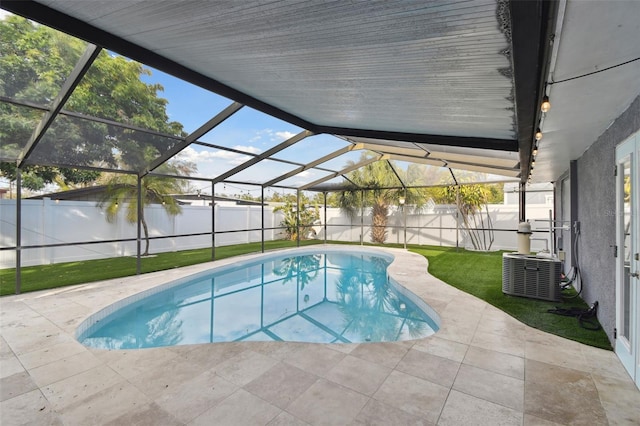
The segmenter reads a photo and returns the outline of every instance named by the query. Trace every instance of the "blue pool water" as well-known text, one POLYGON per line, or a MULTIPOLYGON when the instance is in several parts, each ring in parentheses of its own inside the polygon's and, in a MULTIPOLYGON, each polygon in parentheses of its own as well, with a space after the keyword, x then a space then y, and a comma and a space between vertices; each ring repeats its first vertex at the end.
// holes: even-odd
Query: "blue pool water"
POLYGON ((424 311, 433 312, 430 307, 406 290, 389 281, 386 269, 392 259, 378 254, 329 251, 321 253, 274 255, 248 263, 228 266, 197 274, 167 285, 159 292, 130 298, 91 317, 80 326, 78 338, 86 346, 108 349, 130 349, 214 342, 245 341, 284 341, 338 343, 409 340, 429 336, 437 330, 437 323, 424 311))

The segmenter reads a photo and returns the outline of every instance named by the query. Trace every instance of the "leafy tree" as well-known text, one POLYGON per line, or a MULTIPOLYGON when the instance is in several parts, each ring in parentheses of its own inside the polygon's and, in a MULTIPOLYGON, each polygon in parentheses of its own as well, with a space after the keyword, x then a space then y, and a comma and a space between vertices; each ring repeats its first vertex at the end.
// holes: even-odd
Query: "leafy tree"
MULTIPOLYGON (((390 205, 399 205, 399 197, 404 197, 406 206, 420 207, 424 202, 424 196, 422 191, 409 188, 405 190, 396 188, 401 185, 397 177, 386 161, 377 161, 349 173, 346 177, 358 187, 367 189, 364 193, 364 201, 361 189, 346 189, 338 194, 338 205, 345 214, 352 218, 358 214, 363 206, 372 208, 372 227, 371 238, 374 243, 384 243, 387 236, 386 230, 390 205)), ((360 161, 366 159, 369 154, 365 152, 361 157, 360 161)))
MULTIPOLYGON (((7 16, 0 25, 0 95, 45 106, 49 106, 85 49, 85 42, 43 26, 34 24, 21 17, 7 16)), ((183 136, 182 124, 170 121, 166 111, 167 101, 157 95, 164 89, 160 85, 143 83, 141 76, 149 75, 150 71, 138 63, 102 50, 91 67, 64 106, 65 109, 177 136, 183 136)), ((30 163, 110 167, 121 165, 128 170, 143 171, 148 161, 171 148, 177 140, 106 124, 63 115, 59 115, 29 158, 30 163)), ((42 116, 42 111, 0 102, 0 175, 12 181, 16 178, 15 162, 42 116)), ((49 183, 60 182, 64 184, 87 184, 98 175, 54 166, 38 166, 26 165, 23 170, 23 186, 36 190, 49 183)))
MULTIPOLYGON (((161 204, 166 213, 171 216, 175 216, 181 213, 181 207, 171 195, 181 193, 186 186, 186 180, 163 177, 151 175, 146 175, 141 182, 141 200, 142 206, 140 220, 143 229, 145 240, 145 249, 142 255, 145 256, 149 254, 149 239, 148 228, 143 209, 151 203, 161 204)), ((130 223, 137 223, 138 215, 137 175, 125 174, 113 174, 106 177, 107 190, 98 206, 105 209, 107 222, 112 223, 116 220, 121 205, 126 209, 126 220, 130 223)), ((195 165, 191 163, 171 162, 158 167, 158 172, 163 174, 186 175, 195 170, 195 165)))
POLYGON ((327 207, 339 207, 338 202, 338 194, 334 192, 327 193, 317 192, 310 200, 310 202, 316 205, 320 206, 324 206, 326 200, 327 207))
POLYGON ((305 203, 301 203, 301 209, 299 213, 299 225, 298 222, 298 215, 295 202, 287 201, 284 206, 279 206, 273 209, 274 212, 281 211, 284 215, 281 225, 285 228, 287 238, 291 240, 297 240, 299 231, 300 235, 300 239, 305 239, 312 230, 313 223, 319 219, 319 215, 318 206, 308 208, 304 208, 305 203))

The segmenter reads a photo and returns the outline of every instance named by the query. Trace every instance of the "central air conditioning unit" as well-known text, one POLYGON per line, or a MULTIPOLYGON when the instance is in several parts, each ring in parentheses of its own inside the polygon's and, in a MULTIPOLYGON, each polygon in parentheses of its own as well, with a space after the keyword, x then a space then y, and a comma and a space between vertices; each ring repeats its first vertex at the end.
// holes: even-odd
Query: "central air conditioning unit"
POLYGON ((502 290, 504 294, 533 298, 551 301, 559 301, 561 298, 560 292, 561 268, 561 262, 557 259, 512 253, 505 253, 503 256, 503 275, 502 290))

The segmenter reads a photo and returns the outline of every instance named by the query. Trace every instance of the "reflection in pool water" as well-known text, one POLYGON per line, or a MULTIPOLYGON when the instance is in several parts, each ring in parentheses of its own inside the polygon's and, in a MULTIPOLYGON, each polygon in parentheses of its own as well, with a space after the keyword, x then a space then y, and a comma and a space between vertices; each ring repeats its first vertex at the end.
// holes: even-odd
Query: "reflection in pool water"
POLYGON ((228 341, 287 341, 337 343, 394 341, 414 339, 434 334, 437 324, 420 308, 388 283, 386 270, 390 260, 369 254, 329 252, 324 253, 264 259, 232 269, 224 268, 192 276, 186 281, 127 305, 96 321, 100 314, 86 320, 93 323, 78 338, 86 346, 108 349, 127 349, 228 341))

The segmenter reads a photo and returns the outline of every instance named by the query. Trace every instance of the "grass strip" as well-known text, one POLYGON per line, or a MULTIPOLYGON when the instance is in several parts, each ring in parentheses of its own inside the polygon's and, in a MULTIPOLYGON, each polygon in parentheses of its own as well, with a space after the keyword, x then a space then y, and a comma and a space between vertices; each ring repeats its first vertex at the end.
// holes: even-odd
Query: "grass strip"
POLYGON ((562 337, 589 345, 610 350, 611 346, 605 332, 601 329, 597 331, 588 330, 580 327, 577 318, 557 315, 546 312, 556 307, 567 308, 585 308, 589 307, 580 297, 568 298, 576 295, 576 291, 563 291, 563 302, 552 302, 502 294, 502 252, 476 252, 447 247, 423 246, 412 246, 410 250, 426 257, 429 262, 429 272, 434 276, 459 289, 475 296, 500 309, 527 325, 562 337))
MULTIPOLYGON (((21 268, 21 292, 28 292, 117 278, 135 275, 137 264, 136 257, 120 257, 42 265, 21 268)), ((160 253, 141 259, 141 272, 146 273, 170 269, 212 261, 211 248, 160 253)), ((261 251, 261 243, 253 243, 225 246, 215 248, 216 260, 251 253, 257 253, 261 251)), ((0 269, 0 296, 15 294, 15 268, 0 269)), ((296 247, 296 241, 278 240, 276 241, 265 241, 265 250, 296 247)), ((322 241, 312 240, 303 240, 300 245, 318 244, 322 241)))
MULTIPOLYGON (((600 348, 612 349, 607 337, 603 330, 595 331, 587 330, 580 327, 576 318, 554 315, 546 311, 557 306, 568 309, 572 307, 587 308, 586 303, 580 298, 566 299, 562 302, 552 302, 506 295, 502 294, 502 252, 474 252, 448 247, 411 245, 410 250, 426 257, 429 262, 429 272, 446 283, 477 297, 504 311, 529 326, 563 337, 600 348)), ((21 268, 22 293, 135 275, 136 271, 136 257, 121 257, 26 267, 21 268)), ((197 249, 177 252, 163 253, 141 259, 141 268, 143 273, 165 270, 211 261, 211 249, 197 249)), ((261 251, 261 243, 250 243, 216 248, 216 260, 261 251)), ((15 293, 15 269, 1 269, 0 274, 0 295, 9 295, 15 293)), ((296 247, 296 242, 280 240, 265 242, 265 250, 296 247)), ((301 246, 323 243, 316 240, 301 241, 301 246)), ((397 244, 389 244, 385 247, 402 247, 397 244)), ((575 292, 566 294, 572 296, 575 292)))

